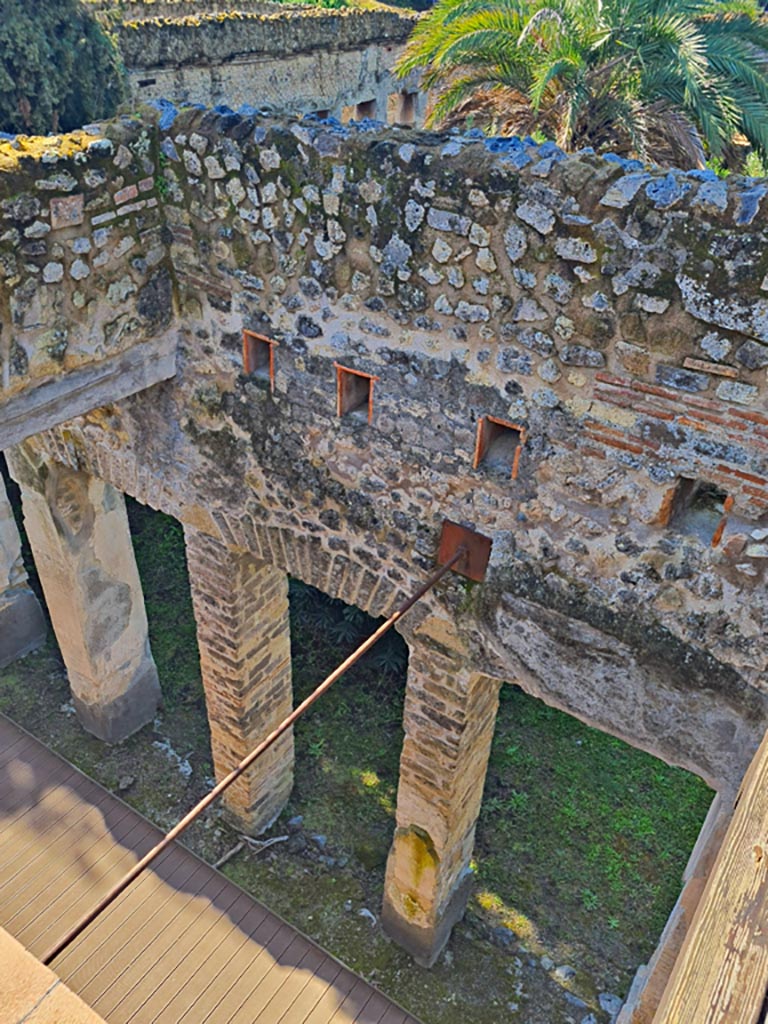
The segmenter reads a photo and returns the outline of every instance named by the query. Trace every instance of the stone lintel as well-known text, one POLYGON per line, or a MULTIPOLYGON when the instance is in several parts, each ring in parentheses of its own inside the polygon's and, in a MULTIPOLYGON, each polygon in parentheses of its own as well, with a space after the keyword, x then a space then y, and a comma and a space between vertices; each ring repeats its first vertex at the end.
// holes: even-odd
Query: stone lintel
POLYGON ((107 403, 119 400, 173 377, 176 371, 176 337, 169 333, 92 364, 68 371, 37 384, 32 383, 22 391, 3 401, 0 396, 0 451, 19 443, 27 438, 107 403))

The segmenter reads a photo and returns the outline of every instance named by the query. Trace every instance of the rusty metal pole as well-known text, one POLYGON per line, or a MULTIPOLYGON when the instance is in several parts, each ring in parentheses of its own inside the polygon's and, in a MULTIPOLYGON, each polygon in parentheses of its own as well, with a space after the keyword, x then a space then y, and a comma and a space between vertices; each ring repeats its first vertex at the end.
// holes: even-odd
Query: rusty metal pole
POLYGON ((139 875, 192 824, 195 819, 227 789, 316 701, 390 629, 394 626, 405 613, 443 578, 460 561, 468 558, 468 548, 461 544, 448 560, 366 640, 344 661, 255 748, 183 818, 86 914, 40 959, 47 967, 59 955, 105 910, 118 898, 139 875))

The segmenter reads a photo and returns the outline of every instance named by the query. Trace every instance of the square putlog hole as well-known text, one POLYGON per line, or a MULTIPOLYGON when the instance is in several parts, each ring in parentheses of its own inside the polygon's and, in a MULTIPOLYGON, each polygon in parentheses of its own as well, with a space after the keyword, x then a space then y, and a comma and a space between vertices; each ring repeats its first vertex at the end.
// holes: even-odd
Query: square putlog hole
POLYGON ((670 504, 667 525, 676 532, 686 534, 693 534, 706 543, 710 543, 717 532, 723 518, 729 512, 733 502, 728 496, 726 491, 712 483, 698 479, 681 477, 676 484, 670 504))
POLYGON ((274 391, 275 357, 274 352, 278 342, 248 330, 243 330, 243 363, 244 371, 247 375, 259 377, 269 380, 270 390, 274 391))
POLYGON ((486 469, 509 475, 513 479, 517 478, 521 451, 526 439, 525 427, 490 416, 484 416, 478 421, 477 437, 473 468, 477 469, 482 464, 486 469))
POLYGON ((378 378, 370 374, 348 368, 335 363, 337 374, 337 416, 342 417, 350 415, 371 423, 373 414, 373 389, 374 383, 378 378))

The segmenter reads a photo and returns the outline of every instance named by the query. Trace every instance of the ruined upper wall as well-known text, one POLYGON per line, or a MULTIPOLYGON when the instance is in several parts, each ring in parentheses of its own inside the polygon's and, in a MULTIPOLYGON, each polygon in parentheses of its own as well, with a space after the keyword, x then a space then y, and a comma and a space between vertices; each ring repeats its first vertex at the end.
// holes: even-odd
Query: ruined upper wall
POLYGON ((373 44, 383 46, 405 42, 413 28, 417 16, 402 11, 343 9, 330 11, 318 8, 297 10, 284 7, 268 14, 256 14, 233 11, 222 14, 199 15, 177 20, 140 22, 121 26, 118 33, 119 47, 126 66, 132 70, 213 62, 222 63, 248 54, 284 59, 296 54, 312 51, 358 50, 373 44))
POLYGON ((123 397, 173 375, 176 351, 168 330, 171 320, 168 255, 162 241, 162 213, 156 193, 156 162, 148 133, 132 133, 129 148, 120 143, 120 131, 115 125, 111 141, 82 131, 66 137, 26 138, 0 143, 0 281, 0 449, 115 397, 123 397), (122 227, 119 243, 113 234, 112 221, 122 227))
POLYGON ((416 15, 389 9, 347 9, 330 11, 317 8, 301 9, 273 4, 269 13, 231 11, 177 18, 120 24, 118 38, 132 93, 136 101, 169 100, 179 104, 228 105, 297 116, 320 112, 344 119, 367 116, 392 123, 422 124, 426 99, 418 93, 418 74, 401 81, 394 78, 392 70, 413 27, 416 15))
MULTIPOLYGON (((765 183, 659 170, 515 141, 356 130, 189 111, 162 133, 146 128, 164 246, 174 280, 180 363, 175 381, 35 439, 28 458, 45 453, 103 478, 190 524, 378 615, 416 585, 433 558, 443 518, 470 523, 494 539, 491 569, 482 588, 452 583, 405 627, 425 643, 465 645, 473 664, 722 785, 734 785, 768 719, 766 676, 768 473, 768 228, 765 183), (711 545, 719 513, 675 520, 680 478, 699 479, 734 500, 721 542, 711 545), (372 410, 338 416, 337 365, 374 377, 372 410), (275 341, 273 374, 243 364, 243 328, 275 341), (479 457, 494 419, 508 426, 490 460, 479 457)), ((67 268, 55 290, 73 314, 67 344, 74 346, 109 309, 107 273, 138 289, 148 249, 120 209, 143 126, 117 125, 111 169, 84 227, 43 237, 41 252, 25 260, 14 288, 39 295, 50 246, 90 233, 89 276, 75 283, 67 268), (114 264, 96 267, 102 210, 114 264), (74 292, 83 294, 91 315, 76 312, 74 292)), ((49 329, 52 305, 44 304, 45 316, 25 327, 26 350, 49 329)), ((28 169, 28 191, 52 169, 37 164, 28 169)), ((83 177, 91 168, 72 159, 61 167, 83 177)))
MULTIPOLYGON (((84 0, 92 9, 108 15, 117 22, 143 21, 149 19, 181 18, 211 13, 238 11, 248 13, 274 13, 280 5, 280 0, 84 0)), ((305 5, 291 3, 291 8, 300 8, 305 5)))

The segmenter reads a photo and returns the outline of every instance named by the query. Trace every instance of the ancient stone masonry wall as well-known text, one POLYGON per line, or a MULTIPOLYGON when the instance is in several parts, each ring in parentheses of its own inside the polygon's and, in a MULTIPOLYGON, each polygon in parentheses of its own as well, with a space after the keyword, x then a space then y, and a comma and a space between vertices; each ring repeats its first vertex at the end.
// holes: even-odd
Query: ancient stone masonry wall
POLYGON ((274 13, 266 14, 232 11, 225 15, 217 14, 193 16, 183 19, 129 23, 120 27, 119 48, 128 67, 144 69, 207 62, 223 63, 233 58, 247 54, 285 59, 291 55, 317 49, 359 49, 371 44, 404 43, 413 27, 417 16, 394 11, 346 9, 331 11, 317 8, 297 11, 276 8, 274 13))
MULTIPOLYGON (((109 14, 110 19, 124 22, 139 21, 151 19, 189 17, 212 13, 237 11, 247 13, 274 13, 280 4, 280 0, 84 0, 90 8, 98 12, 109 14)), ((304 6, 291 4, 291 8, 304 6)))
MULTIPOLYGON (((208 14, 197 12, 184 18, 184 9, 193 6, 176 2, 159 7, 167 16, 118 25, 118 39, 133 95, 137 101, 164 100, 180 104, 198 103, 270 111, 283 115, 329 114, 340 119, 371 117, 392 123, 422 124, 427 99, 418 90, 418 74, 396 81, 391 70, 414 26, 416 14, 389 10, 295 8, 266 3, 263 10, 246 6, 208 14)), ((154 5, 143 5, 149 12, 154 5)))
MULTIPOLYGON (((727 806, 768 721, 768 590, 768 183, 654 169, 586 152, 567 157, 551 143, 385 131, 316 121, 276 123, 231 112, 177 111, 166 104, 159 125, 123 120, 82 156, 53 150, 0 177, 0 207, 13 222, 3 241, 7 290, 0 339, 16 355, 5 362, 9 389, 30 388, 54 368, 62 382, 77 373, 78 347, 153 329, 178 345, 175 378, 114 401, 27 440, 12 453, 11 468, 27 491, 45 492, 70 469, 92 496, 102 481, 182 520, 188 540, 212 728, 221 773, 290 702, 284 577, 287 572, 377 616, 391 610, 432 569, 444 518, 471 525, 494 540, 487 580, 479 586, 453 576, 400 623, 411 649, 396 832, 387 871, 384 917, 388 930, 425 963, 433 962, 462 906, 499 680, 517 682, 529 693, 708 779, 727 806), (47 192, 66 201, 83 192, 82 220, 66 228, 21 203, 47 192), (41 356, 62 321, 68 333, 63 359, 41 356)), ((230 808, 255 827, 276 814, 291 782, 288 744, 262 777, 242 786, 230 808)))
MULTIPOLYGON (((723 785, 734 786, 765 724, 767 475, 768 253, 762 183, 656 171, 584 153, 565 159, 556 147, 446 137, 381 134, 190 112, 179 117, 156 148, 158 188, 180 303, 181 372, 176 381, 35 442, 55 454, 238 548, 378 614, 390 607, 431 566, 443 517, 471 523, 495 539, 489 580, 480 588, 453 583, 423 616, 465 637, 476 670, 519 682, 533 693, 723 785), (337 365, 371 375, 372 408, 337 416, 337 365), (273 340, 273 372, 245 372, 242 329, 273 340), (697 507, 681 477, 716 487, 715 508, 697 507), (733 503, 722 540, 714 547, 719 497, 733 503)), ((74 281, 66 256, 60 303, 82 293, 94 319, 119 316, 98 275, 74 281)), ((121 246, 121 205, 106 182, 87 224, 95 252, 104 213, 111 217, 110 246, 121 246)), ((135 283, 133 261, 147 258, 138 237, 114 278, 135 283)))
POLYGON ((168 329, 171 319, 171 287, 155 180, 156 163, 149 134, 132 127, 129 146, 120 141, 126 129, 114 126, 112 140, 81 133, 66 138, 20 139, 0 145, 0 307, 4 327, 0 333, 0 448, 72 415, 172 375, 175 355, 168 329))

